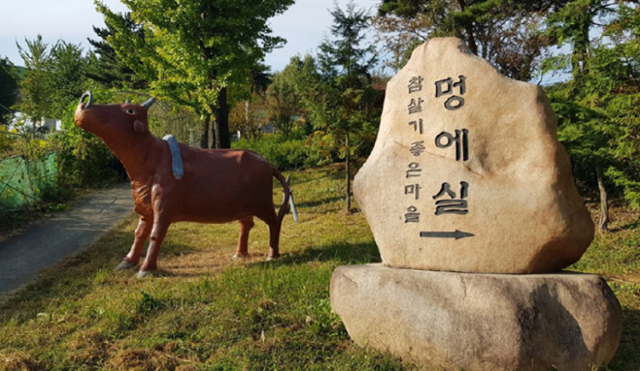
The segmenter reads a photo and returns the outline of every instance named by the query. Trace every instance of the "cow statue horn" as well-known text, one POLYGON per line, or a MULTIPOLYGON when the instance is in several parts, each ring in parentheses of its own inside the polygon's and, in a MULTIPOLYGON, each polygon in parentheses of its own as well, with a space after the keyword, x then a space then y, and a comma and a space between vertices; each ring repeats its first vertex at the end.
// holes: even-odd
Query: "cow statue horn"
POLYGON ((80 99, 79 104, 82 104, 86 96, 88 98, 87 102, 83 109, 85 109, 89 108, 92 102, 93 96, 92 97, 92 92, 89 90, 82 95, 80 99))
POLYGON ((143 103, 142 102, 142 106, 148 109, 156 100, 156 98, 152 97, 143 103))
POLYGON ((130 104, 131 103, 130 99, 126 99, 125 102, 125 104, 130 104))

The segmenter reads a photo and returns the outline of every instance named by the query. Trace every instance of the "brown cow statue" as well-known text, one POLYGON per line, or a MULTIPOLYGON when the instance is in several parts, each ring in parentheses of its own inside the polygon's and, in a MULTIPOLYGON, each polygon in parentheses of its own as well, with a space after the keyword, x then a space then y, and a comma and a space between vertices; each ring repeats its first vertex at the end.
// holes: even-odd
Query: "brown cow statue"
POLYGON ((281 226, 290 194, 290 188, 280 172, 261 156, 251 151, 226 149, 216 150, 194 148, 175 141, 171 135, 162 140, 157 138, 150 133, 147 119, 148 109, 153 102, 153 98, 140 105, 126 104, 92 105, 92 95, 90 91, 83 95, 75 113, 75 121, 78 126, 100 137, 123 164, 130 178, 136 213, 140 215, 133 246, 117 269, 129 269, 137 266, 146 240, 150 238, 147 255, 138 273, 139 279, 156 271, 159 251, 171 223, 182 221, 209 223, 223 223, 238 220, 240 224, 240 235, 235 257, 248 256, 248 234, 254 225, 253 216, 261 219, 269 226, 270 238, 269 260, 279 257, 279 239, 281 226), (274 175, 284 186, 284 202, 277 215, 274 209, 272 179, 274 175))

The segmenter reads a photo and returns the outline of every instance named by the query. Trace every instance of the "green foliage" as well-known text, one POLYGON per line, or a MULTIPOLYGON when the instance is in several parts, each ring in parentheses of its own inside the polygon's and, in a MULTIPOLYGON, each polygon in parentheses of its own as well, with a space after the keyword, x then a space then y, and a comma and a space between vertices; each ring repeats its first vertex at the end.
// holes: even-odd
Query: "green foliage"
POLYGON ((85 81, 85 73, 87 61, 80 46, 62 41, 58 41, 53 47, 50 54, 51 59, 50 63, 51 75, 49 82, 51 86, 50 90, 51 94, 51 108, 50 117, 58 118, 62 116, 65 110, 71 102, 77 102, 77 100, 82 94, 86 86, 85 81))
POLYGON ((6 126, 0 124, 0 158, 4 157, 8 157, 12 155, 14 151, 14 148, 18 140, 18 134, 9 131, 6 126))
POLYGON ((20 89, 22 96, 22 102, 19 108, 31 121, 36 123, 45 118, 60 118, 68 104, 76 101, 86 87, 85 78, 86 59, 80 46, 59 40, 51 49, 43 40, 39 34, 35 40, 25 40, 26 49, 18 44, 20 54, 25 64, 25 76, 20 82, 20 89))
MULTIPOLYGON (((11 108, 15 103, 17 99, 18 89, 18 77, 14 65, 6 58, 0 58, 0 125, 7 125, 13 116, 13 112, 11 108)), ((0 138, 0 142, 4 139, 0 138)))
POLYGON ((347 211, 351 212, 351 157, 355 154, 353 150, 352 139, 371 134, 370 129, 376 131, 379 124, 381 92, 374 89, 371 70, 376 66, 377 58, 374 45, 364 45, 366 31, 370 25, 370 18, 365 10, 357 9, 354 2, 350 0, 344 12, 337 4, 332 11, 333 23, 330 30, 334 40, 327 39, 320 44, 319 65, 322 79, 316 85, 319 91, 318 98, 308 108, 316 130, 331 134, 331 138, 335 139, 334 145, 340 154, 344 156, 346 172, 346 185, 345 202, 347 211))
POLYGON ((262 136, 261 128, 267 124, 267 118, 265 112, 265 98, 263 94, 259 92, 253 92, 250 97, 244 101, 236 102, 230 113, 229 120, 231 132, 240 132, 240 137, 252 140, 258 139, 262 136))
MULTIPOLYGON (((97 187, 114 178, 116 172, 109 166, 114 162, 114 157, 110 150, 106 147, 100 138, 78 127, 74 120, 74 113, 78 102, 73 102, 67 106, 62 115, 62 130, 52 135, 50 140, 57 153, 56 166, 58 170, 58 182, 61 188, 76 187, 97 187)), ((94 102, 109 102, 113 98, 110 93, 99 91, 94 91, 94 102)))
MULTIPOLYGON (((373 45, 366 45, 365 35, 370 19, 364 10, 358 9, 351 1, 344 10, 336 6, 331 12, 335 20, 331 28, 333 39, 326 39, 320 46, 321 52, 317 59, 309 55, 293 57, 283 71, 275 75, 267 93, 267 115, 284 135, 282 144, 277 136, 250 143, 242 143, 241 146, 249 146, 283 168, 312 166, 345 159, 348 173, 350 173, 350 157, 366 157, 372 149, 378 127, 382 104, 383 91, 374 89, 372 72, 378 60, 373 45), (293 131, 297 135, 305 135, 306 139, 290 139, 286 136, 293 131), (306 151, 307 159, 301 158, 306 151)), ((345 187, 349 190, 350 174, 345 187)), ((350 201, 347 195, 347 206, 350 201)))
POLYGON ((20 82, 20 89, 22 96, 22 102, 19 109, 30 118, 32 122, 36 122, 43 118, 47 117, 51 111, 53 87, 51 83, 51 58, 48 48, 48 44, 44 43, 41 36, 39 34, 36 39, 32 40, 25 39, 26 49, 19 44, 17 44, 20 55, 24 62, 26 70, 24 78, 20 82))
POLYGON ((370 18, 365 9, 357 9, 354 1, 347 3, 346 12, 337 5, 330 12, 333 17, 333 25, 329 28, 334 40, 324 40, 320 46, 319 60, 321 69, 326 78, 334 79, 341 75, 346 80, 343 84, 347 87, 354 88, 362 85, 361 78, 370 79, 370 75, 377 62, 374 45, 363 46, 366 38, 365 33, 370 25, 370 18))
MULTIPOLYGON (((324 40, 320 47, 319 62, 320 80, 315 83, 315 97, 306 101, 312 104, 307 108, 316 129, 326 132, 331 131, 338 141, 353 134, 366 133, 367 128, 376 130, 379 118, 379 96, 372 86, 373 81, 371 72, 377 63, 373 45, 363 46, 365 39, 365 32, 369 26, 369 18, 364 10, 357 9, 354 3, 350 1, 345 12, 337 6, 331 12, 334 18, 331 30, 334 40, 324 40)), ((349 143, 343 142, 345 153, 351 151, 349 143)))
POLYGON ((301 98, 297 93, 297 79, 300 72, 302 62, 299 57, 294 57, 283 71, 274 75, 272 84, 268 88, 266 92, 266 100, 267 116, 270 122, 285 135, 292 131, 296 122, 296 117, 301 117, 304 111, 304 107, 302 103, 301 98))
MULTIPOLYGON (((295 116, 301 117, 299 123, 305 125, 296 129, 304 131, 307 135, 313 132, 314 121, 323 106, 324 84, 323 78, 319 71, 319 67, 315 58, 309 54, 303 57, 297 56, 292 57, 283 71, 274 75, 272 84, 267 91, 267 114, 270 120, 274 120, 276 127, 285 125, 288 130, 294 130, 296 123, 295 116)), ((280 131, 286 132, 281 126, 280 131)))
POLYGON ((432 31, 431 22, 429 18, 423 13, 418 13, 411 17, 402 17, 395 14, 387 14, 383 16, 374 16, 372 20, 372 25, 375 30, 375 36, 376 44, 381 46, 381 50, 389 56, 381 61, 385 66, 390 68, 396 73, 405 66, 409 60, 414 49, 421 44, 427 41, 430 36, 435 36, 435 31, 432 31))
POLYGON ((265 55, 284 40, 270 35, 271 30, 267 19, 281 13, 293 4, 293 0, 254 0, 244 1, 241 6, 230 0, 213 2, 205 0, 170 1, 140 0, 124 0, 125 5, 131 10, 132 18, 144 28, 144 39, 134 34, 123 19, 96 0, 97 9, 105 15, 107 24, 115 28, 116 32, 108 38, 110 44, 126 64, 138 74, 149 81, 155 95, 168 98, 177 103, 192 107, 200 116, 215 115, 216 148, 229 148, 228 111, 228 89, 232 84, 245 82, 265 55))
POLYGON ((532 79, 548 51, 548 47, 553 40, 541 32, 543 16, 563 5, 567 0, 519 1, 511 0, 461 0, 457 1, 433 0, 383 0, 378 9, 379 16, 387 19, 376 22, 386 49, 392 52, 395 60, 393 64, 394 68, 402 66, 407 56, 419 42, 432 37, 454 36, 463 39, 473 53, 491 62, 505 75, 519 80, 528 81, 532 79))
MULTIPOLYGON (((131 13, 113 14, 113 18, 118 22, 110 22, 110 17, 106 21, 107 28, 99 28, 94 26, 93 30, 100 39, 98 40, 89 39, 89 43, 94 47, 94 51, 90 53, 86 76, 90 79, 100 84, 106 88, 129 89, 146 89, 148 86, 148 82, 135 73, 123 60, 109 43, 109 38, 114 37, 117 32, 117 28, 112 24, 116 23, 129 30, 127 35, 144 39, 144 31, 140 24, 133 21, 131 17, 131 13)), ((134 61, 135 56, 130 56, 131 63, 140 64, 140 61, 134 61)))
POLYGON ((609 25, 602 41, 591 41, 585 46, 589 48, 588 59, 581 59, 579 64, 571 64, 574 71, 572 80, 565 84, 551 89, 550 97, 560 122, 559 137, 568 149, 575 167, 578 181, 583 184, 590 184, 594 190, 594 172, 596 168, 602 169, 609 182, 609 187, 615 185, 621 190, 630 205, 640 208, 640 165, 638 139, 640 132, 640 59, 639 34, 629 33, 640 17, 640 10, 632 10, 621 5, 615 14, 607 12, 609 25))
POLYGON ((308 144, 306 140, 299 135, 288 135, 275 134, 271 135, 264 135, 260 139, 252 140, 243 139, 233 142, 233 148, 242 149, 248 149, 258 153, 267 159, 276 168, 282 170, 300 169, 324 165, 333 162, 331 154, 324 151, 318 146, 312 144, 308 144))

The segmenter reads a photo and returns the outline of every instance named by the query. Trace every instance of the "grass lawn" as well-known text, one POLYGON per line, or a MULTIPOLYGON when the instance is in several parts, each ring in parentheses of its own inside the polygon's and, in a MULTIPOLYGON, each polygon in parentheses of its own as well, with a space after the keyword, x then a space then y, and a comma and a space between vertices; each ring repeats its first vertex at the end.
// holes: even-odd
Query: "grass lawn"
MULTIPOLYGON (((239 230, 238 224, 210 225, 183 223, 173 225, 163 246, 159 261, 162 277, 136 281, 133 272, 112 271, 129 249, 137 219, 131 216, 85 252, 44 273, 38 281, 0 304, 0 370, 361 370, 414 370, 413 366, 374 351, 366 351, 352 344, 341 321, 331 310, 329 299, 329 282, 333 270, 340 265, 380 262, 380 257, 362 213, 342 213, 343 175, 339 166, 293 173, 293 182, 301 223, 296 225, 289 214, 285 219, 281 239, 284 256, 277 262, 264 262, 269 232, 263 222, 257 222, 251 233, 248 259, 232 261, 239 230)), ((624 307, 624 331, 621 347, 610 368, 619 371, 640 370, 640 276, 636 273, 640 264, 640 235, 637 228, 638 215, 618 210, 616 230, 595 240, 583 259, 571 269, 598 273, 605 275, 624 307)), ((281 200, 280 189, 274 192, 275 199, 281 200)))

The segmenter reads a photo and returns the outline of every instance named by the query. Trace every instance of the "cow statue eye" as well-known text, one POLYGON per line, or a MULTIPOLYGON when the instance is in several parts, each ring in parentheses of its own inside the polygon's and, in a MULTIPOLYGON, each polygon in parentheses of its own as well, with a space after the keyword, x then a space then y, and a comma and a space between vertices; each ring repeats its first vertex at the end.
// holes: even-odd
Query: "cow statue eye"
POLYGON ((126 110, 126 113, 130 115, 135 115, 136 113, 134 109, 130 108, 126 110))

